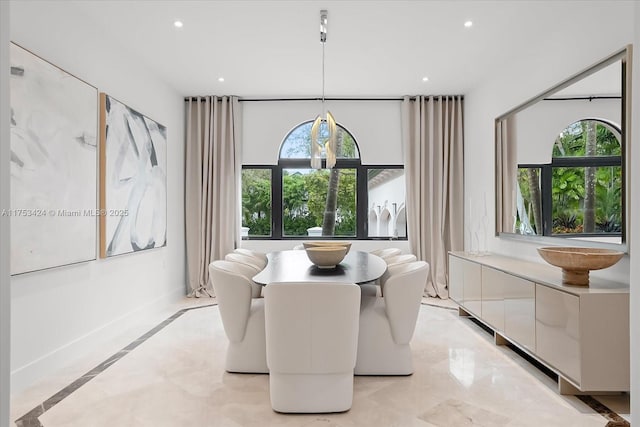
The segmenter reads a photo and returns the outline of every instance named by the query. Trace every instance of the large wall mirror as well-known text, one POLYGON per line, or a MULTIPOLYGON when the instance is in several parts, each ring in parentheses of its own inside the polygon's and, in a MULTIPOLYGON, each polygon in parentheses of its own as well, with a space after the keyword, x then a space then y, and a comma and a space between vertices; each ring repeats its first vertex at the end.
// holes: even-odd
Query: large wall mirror
POLYGON ((496 235, 559 243, 564 245, 612 247, 628 251, 627 231, 629 218, 629 176, 625 161, 630 139, 629 131, 630 113, 631 46, 630 45, 497 118, 495 125, 496 149, 496 235))

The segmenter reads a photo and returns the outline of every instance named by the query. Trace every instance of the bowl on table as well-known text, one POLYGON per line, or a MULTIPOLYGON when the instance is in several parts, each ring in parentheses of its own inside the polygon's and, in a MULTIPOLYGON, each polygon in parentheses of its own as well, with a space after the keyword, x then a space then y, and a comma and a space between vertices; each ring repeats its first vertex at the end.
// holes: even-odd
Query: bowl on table
POLYGON ((561 268, 563 273, 563 283, 568 285, 589 286, 589 271, 607 268, 618 262, 624 254, 622 252, 608 249, 575 247, 543 247, 537 249, 541 257, 550 264, 561 268))
POLYGON ((351 242, 333 241, 311 241, 307 242, 302 242, 305 249, 312 247, 334 247, 338 246, 342 247, 346 247, 347 251, 346 253, 348 254, 352 244, 351 242))
POLYGON ((305 249, 307 255, 310 261, 320 269, 328 269, 335 268, 344 258, 348 250, 348 248, 344 246, 321 246, 309 247, 305 249))

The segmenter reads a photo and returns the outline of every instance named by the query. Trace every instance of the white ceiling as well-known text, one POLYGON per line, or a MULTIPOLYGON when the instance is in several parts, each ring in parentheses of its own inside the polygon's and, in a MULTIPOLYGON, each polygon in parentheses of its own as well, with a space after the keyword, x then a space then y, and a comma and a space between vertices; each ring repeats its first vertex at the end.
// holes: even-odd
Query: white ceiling
POLYGON ((282 1, 85 1, 58 4, 87 17, 101 33, 139 60, 183 95, 233 94, 248 97, 316 97, 321 95, 321 44, 319 40, 319 10, 328 9, 328 36, 326 46, 326 95, 338 97, 353 96, 366 97, 423 94, 465 94, 489 77, 497 68, 531 55, 538 54, 563 34, 585 31, 584 19, 594 20, 605 1, 282 1), (177 18, 185 23, 183 29, 174 28, 173 23, 177 18), (473 20, 472 28, 463 27, 466 20, 473 20), (422 82, 423 76, 428 76, 429 82, 422 82))

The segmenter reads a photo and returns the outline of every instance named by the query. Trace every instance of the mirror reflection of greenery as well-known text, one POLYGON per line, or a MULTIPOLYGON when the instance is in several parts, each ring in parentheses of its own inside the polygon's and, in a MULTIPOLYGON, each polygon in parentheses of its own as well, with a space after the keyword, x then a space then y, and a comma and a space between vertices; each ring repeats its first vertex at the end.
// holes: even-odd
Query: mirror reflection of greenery
MULTIPOLYGON (((552 169, 552 208, 553 234, 612 233, 620 233, 622 216, 622 167, 616 166, 554 167, 552 169)), ((553 146, 553 158, 612 156, 621 156, 620 132, 610 124, 595 120, 581 120, 570 125, 560 133, 553 146)), ((521 168, 518 172, 519 184, 531 225, 536 233, 540 234, 541 226, 540 209, 542 193, 540 178, 541 168, 521 168)))

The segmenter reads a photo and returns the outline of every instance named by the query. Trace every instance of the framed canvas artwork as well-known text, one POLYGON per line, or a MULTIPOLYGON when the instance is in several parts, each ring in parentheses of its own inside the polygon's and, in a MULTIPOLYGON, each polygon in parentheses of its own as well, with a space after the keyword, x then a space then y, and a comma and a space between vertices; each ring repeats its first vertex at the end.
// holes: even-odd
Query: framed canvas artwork
POLYGON ((100 93, 100 100, 100 171, 100 229, 101 241, 100 254, 102 258, 165 246, 167 226, 166 213, 166 166, 167 132, 164 126, 145 116, 105 93, 100 93))
POLYGON ((11 106, 10 133, 11 158, 10 163, 11 183, 10 210, 2 215, 10 215, 11 241, 11 274, 19 274, 96 259, 97 235, 97 166, 98 90, 92 86, 17 45, 12 43, 10 47, 10 102, 11 106))

